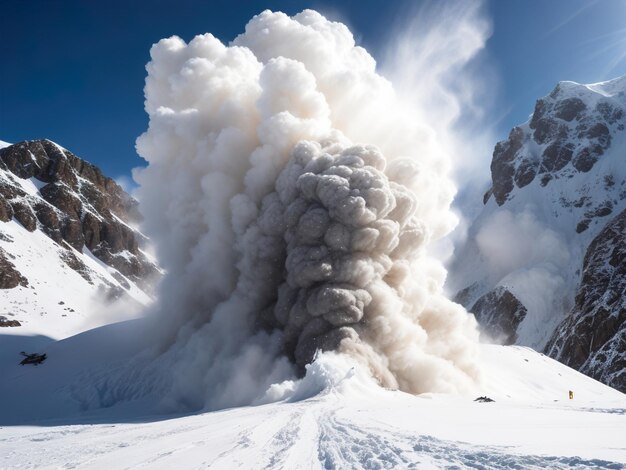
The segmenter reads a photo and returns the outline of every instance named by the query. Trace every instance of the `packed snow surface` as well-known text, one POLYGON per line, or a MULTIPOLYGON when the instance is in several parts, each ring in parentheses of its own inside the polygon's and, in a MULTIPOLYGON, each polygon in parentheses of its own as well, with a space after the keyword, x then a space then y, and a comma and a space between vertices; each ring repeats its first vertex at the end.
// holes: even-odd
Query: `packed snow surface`
MULTIPOLYGON (((626 449, 622 434, 626 426, 626 396, 530 349, 521 347, 482 346, 485 377, 481 393, 496 401, 487 403, 473 401, 478 395, 425 394, 417 396, 376 386, 361 367, 345 357, 329 353, 319 356, 299 382, 278 385, 267 394, 284 393, 280 402, 191 415, 142 415, 142 405, 117 405, 103 412, 70 410, 70 395, 65 385, 80 376, 80 370, 112 354, 98 342, 98 329, 49 348, 49 360, 39 367, 19 367, 15 361, 1 361, 0 371, 6 379, 0 386, 0 403, 12 403, 0 415, 0 468, 35 468, 379 468, 624 468, 626 449), (568 399, 568 390, 574 391, 574 400, 568 399)), ((132 348, 119 338, 112 346, 121 358, 132 348)), ((111 325, 121 333, 131 325, 111 325)))

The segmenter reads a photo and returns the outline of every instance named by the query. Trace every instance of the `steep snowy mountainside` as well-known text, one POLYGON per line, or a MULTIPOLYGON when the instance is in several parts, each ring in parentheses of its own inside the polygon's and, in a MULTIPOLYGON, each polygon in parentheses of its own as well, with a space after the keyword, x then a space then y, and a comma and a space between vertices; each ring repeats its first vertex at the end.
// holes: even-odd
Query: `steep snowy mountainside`
POLYGON ((1 468, 79 467, 108 468, 119 466, 161 468, 358 468, 502 468, 620 468, 626 458, 620 430, 626 425, 626 396, 526 347, 482 345, 483 383, 470 395, 427 394, 415 396, 377 386, 367 374, 344 356, 326 353, 308 367, 306 377, 293 385, 292 395, 279 402, 184 416, 158 414, 159 398, 143 394, 133 401, 116 401, 127 391, 150 384, 129 382, 119 391, 112 382, 97 379, 105 368, 114 369, 144 347, 131 332, 145 330, 144 319, 105 326, 50 345, 45 350, 50 358, 40 367, 25 368, 0 356, 0 402, 13 404, 0 417, 0 444, 7 447, 0 455, 1 468), (474 401, 479 396, 487 396, 496 402, 484 403, 474 401), (574 400, 568 399, 568 390, 574 391, 574 400))
POLYGON ((111 179, 103 175, 99 169, 49 140, 20 142, 0 149, 0 262, 3 267, 0 277, 0 295, 2 302, 0 325, 6 327, 5 334, 43 334, 57 338, 64 337, 88 327, 96 312, 121 308, 120 299, 131 300, 130 304, 147 304, 150 300, 150 284, 158 274, 158 268, 139 247, 146 239, 133 226, 138 219, 137 203, 111 179))
MULTIPOLYGON (((561 81, 548 96, 537 101, 534 112, 528 122, 513 129, 508 139, 495 145, 491 167, 492 185, 483 198, 483 210, 470 226, 465 244, 458 249, 450 266, 447 287, 456 300, 475 313, 486 334, 499 341, 524 345, 543 350, 558 329, 572 315, 577 291, 584 290, 583 261, 588 248, 608 223, 626 208, 626 76, 611 81, 589 85, 561 81)), ((621 235, 618 244, 626 243, 626 235, 621 235)), ((613 345, 624 351, 625 347, 614 341, 613 345)), ((560 360, 568 361, 562 354, 560 360)))
POLYGON ((626 390, 626 242, 626 209, 609 222, 590 245, 584 258, 583 276, 576 295, 574 307, 568 316, 556 330, 546 349, 551 356, 603 382, 622 390, 626 390))

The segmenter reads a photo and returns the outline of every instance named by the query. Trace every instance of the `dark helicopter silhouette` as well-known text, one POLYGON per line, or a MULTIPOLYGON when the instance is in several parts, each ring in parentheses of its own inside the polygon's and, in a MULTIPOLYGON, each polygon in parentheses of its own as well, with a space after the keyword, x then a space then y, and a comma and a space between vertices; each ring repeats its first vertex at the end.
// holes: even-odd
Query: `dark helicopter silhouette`
POLYGON ((24 358, 20 363, 20 365, 32 364, 36 366, 42 363, 46 360, 47 356, 44 352, 44 354, 32 353, 34 354, 28 354, 22 351, 20 354, 25 357, 24 358))

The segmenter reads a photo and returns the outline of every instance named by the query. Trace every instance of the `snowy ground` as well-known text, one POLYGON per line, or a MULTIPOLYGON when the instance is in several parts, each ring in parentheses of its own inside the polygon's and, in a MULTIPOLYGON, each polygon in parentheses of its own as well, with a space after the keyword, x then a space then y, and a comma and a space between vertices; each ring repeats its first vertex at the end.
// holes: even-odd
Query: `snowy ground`
MULTIPOLYGON (((5 379, 0 386, 0 402, 5 413, 0 412, 0 468, 273 468, 543 468, 625 468, 626 458, 626 396, 534 351, 520 347, 483 346, 484 382, 480 393, 497 400, 493 403, 473 402, 474 396, 421 395, 417 396, 379 388, 357 369, 338 369, 330 359, 318 361, 288 401, 185 416, 124 417, 113 408, 108 414, 73 414, 50 402, 56 411, 45 408, 47 394, 63 388, 49 377, 65 379, 54 361, 26 369, 7 362, 0 363, 0 372, 5 379), (51 419, 37 419, 43 414, 36 409, 26 425, 6 425, 19 416, 28 416, 22 409, 35 402, 37 394, 51 419), (38 379, 43 380, 39 392, 31 390, 38 379), (574 390, 574 400, 567 399, 569 389, 574 390)), ((68 341, 57 353, 79 343, 68 341)), ((98 357, 99 348, 84 353, 98 357)))

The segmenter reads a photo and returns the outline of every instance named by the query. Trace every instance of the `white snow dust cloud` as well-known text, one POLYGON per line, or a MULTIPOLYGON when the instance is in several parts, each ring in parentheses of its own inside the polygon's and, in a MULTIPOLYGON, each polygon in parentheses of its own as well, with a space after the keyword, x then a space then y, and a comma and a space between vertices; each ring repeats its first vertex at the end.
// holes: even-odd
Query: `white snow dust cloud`
POLYGON ((558 233, 542 224, 534 215, 532 208, 529 207, 517 215, 507 210, 500 210, 487 219, 476 235, 476 242, 478 247, 488 264, 491 275, 498 279, 515 270, 539 264, 543 262, 552 264, 559 268, 566 267, 571 259, 565 242, 558 233))
MULTIPOLYGON (((308 9, 292 17, 266 10, 249 21, 244 32, 227 46, 210 34, 199 35, 188 43, 175 36, 153 45, 145 89, 149 128, 137 141, 137 150, 149 165, 135 174, 144 220, 143 230, 151 237, 165 274, 155 308, 162 351, 172 377, 168 399, 173 406, 216 408, 258 402, 272 385, 296 378, 319 351, 334 351, 358 364, 381 384, 413 393, 471 391, 479 377, 477 332, 474 317, 442 295, 445 270, 428 249, 455 226, 456 218, 449 207, 456 189, 449 177, 450 157, 441 127, 430 123, 431 109, 437 105, 451 106, 450 101, 425 103, 397 89, 377 71, 374 59, 356 43, 347 27, 308 9)), ((440 58, 442 68, 456 67, 472 58, 470 53, 440 58)), ((451 34, 474 39, 475 29, 446 30, 451 34)), ((423 64, 437 65, 436 55, 423 64)))
POLYGON ((485 11, 484 2, 478 1, 453 1, 419 2, 403 14, 396 27, 397 31, 386 47, 381 67, 383 75, 390 79, 403 100, 411 101, 415 115, 435 131, 449 158, 444 161, 451 164, 450 175, 460 192, 453 203, 453 210, 460 220, 453 232, 435 245, 431 251, 445 263, 453 255, 454 247, 464 243, 468 224, 478 215, 479 206, 475 202, 481 199, 489 182, 489 167, 496 135, 498 117, 494 106, 500 89, 498 77, 485 50, 486 43, 492 32, 491 22, 485 11))
POLYGON ((567 311, 571 306, 566 303, 566 299, 573 298, 574 293, 569 291, 567 286, 576 285, 570 281, 571 254, 566 240, 558 233, 545 225, 534 215, 535 211, 530 205, 518 214, 502 209, 491 215, 482 225, 475 238, 478 250, 487 263, 489 283, 506 286, 529 311, 518 332, 519 337, 527 341, 532 338, 531 346, 539 349, 543 348, 551 330, 546 325, 559 323, 561 317, 553 313, 567 311))

